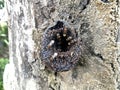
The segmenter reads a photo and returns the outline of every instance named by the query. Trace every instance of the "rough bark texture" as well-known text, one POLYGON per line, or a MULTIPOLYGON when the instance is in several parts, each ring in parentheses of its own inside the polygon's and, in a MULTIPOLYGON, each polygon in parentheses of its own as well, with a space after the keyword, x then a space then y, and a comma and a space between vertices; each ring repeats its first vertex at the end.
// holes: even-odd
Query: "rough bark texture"
POLYGON ((120 9, 119 4, 120 4, 119 0, 62 0, 8 0, 6 2, 9 18, 9 31, 10 53, 10 63, 6 66, 4 74, 4 86, 5 90, 120 90, 120 72, 119 68, 120 60, 120 47, 119 43, 120 39, 119 34, 120 25, 119 27, 120 19, 120 9), (45 66, 41 61, 40 55, 41 45, 41 39, 44 32, 47 28, 53 25, 57 20, 63 20, 67 22, 70 26, 77 30, 78 36, 82 39, 87 49, 86 49, 88 53, 85 54, 84 57, 85 60, 84 65, 78 64, 74 69, 64 72, 58 72, 57 75, 52 70, 48 70, 45 66))

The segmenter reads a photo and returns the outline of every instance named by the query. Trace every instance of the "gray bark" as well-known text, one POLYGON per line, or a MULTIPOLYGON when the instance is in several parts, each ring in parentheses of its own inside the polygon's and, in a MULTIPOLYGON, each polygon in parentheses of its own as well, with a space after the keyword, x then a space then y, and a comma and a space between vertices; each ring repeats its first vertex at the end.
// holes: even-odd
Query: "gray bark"
POLYGON ((120 10, 119 4, 120 4, 119 0, 90 0, 92 1, 86 0, 7 0, 6 3, 9 19, 8 23, 9 27, 9 42, 10 62, 6 65, 4 73, 4 86, 5 90, 120 90, 120 72, 119 68, 120 60, 120 46, 119 42, 120 40, 119 36, 120 10), (41 47, 41 42, 42 36, 47 28, 53 25, 57 20, 62 20, 67 22, 70 26, 77 30, 79 36, 85 44, 89 53, 89 54, 84 55, 86 65, 78 65, 74 68, 68 71, 58 72, 56 77, 53 70, 46 70, 45 65, 41 61, 40 53, 41 47))

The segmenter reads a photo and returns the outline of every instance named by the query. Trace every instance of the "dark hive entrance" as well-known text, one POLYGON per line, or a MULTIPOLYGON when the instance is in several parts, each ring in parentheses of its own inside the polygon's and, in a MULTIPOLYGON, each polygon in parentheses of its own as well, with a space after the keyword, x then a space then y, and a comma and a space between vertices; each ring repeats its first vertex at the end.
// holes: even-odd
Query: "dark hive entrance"
POLYGON ((68 70, 76 65, 76 64, 79 59, 80 51, 80 47, 78 43, 78 39, 77 34, 75 30, 70 28, 66 23, 62 21, 58 21, 56 24, 45 31, 44 36, 42 42, 42 46, 41 55, 42 59, 46 65, 48 67, 55 71, 64 71, 68 70))
POLYGON ((71 41, 66 39, 70 36, 70 31, 68 31, 66 32, 66 36, 62 36, 64 35, 63 30, 64 32, 64 29, 62 30, 55 35, 55 46, 56 50, 60 50, 61 52, 65 52, 69 50, 70 46, 67 44, 71 41))
POLYGON ((54 32, 53 36, 53 40, 55 41, 54 47, 55 45, 56 50, 61 51, 59 52, 64 52, 69 51, 70 47, 74 41, 72 41, 74 37, 73 36, 70 30, 70 28, 67 28, 65 27, 63 22, 59 21, 58 21, 56 25, 50 29, 55 30, 52 32, 54 32))

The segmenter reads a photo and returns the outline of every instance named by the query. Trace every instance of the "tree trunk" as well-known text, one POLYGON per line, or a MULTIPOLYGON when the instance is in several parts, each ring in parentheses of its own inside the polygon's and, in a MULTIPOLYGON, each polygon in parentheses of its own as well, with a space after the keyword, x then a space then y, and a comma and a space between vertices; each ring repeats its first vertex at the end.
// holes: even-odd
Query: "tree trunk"
MULTIPOLYGON (((10 62, 6 65, 4 73, 4 86, 5 90, 120 90, 120 72, 119 68, 120 58, 120 47, 119 43, 120 39, 119 33, 120 13, 119 0, 7 0, 6 3, 9 18, 8 22, 9 32, 9 45, 10 59, 9 57, 10 62), (81 57, 77 62, 73 60, 71 68, 67 68, 66 72, 63 68, 58 69, 54 67, 54 63, 45 63, 41 55, 41 52, 44 46, 43 42, 47 42, 48 39, 43 38, 47 31, 56 24, 57 21, 66 22, 72 29, 76 30, 78 42, 82 42, 82 45, 79 43, 76 44, 81 47, 77 47, 84 50, 80 54, 78 53, 78 58, 82 56, 83 61, 81 57)), ((74 52, 80 52, 75 49, 74 52)), ((46 61, 48 62, 50 58, 46 61)))

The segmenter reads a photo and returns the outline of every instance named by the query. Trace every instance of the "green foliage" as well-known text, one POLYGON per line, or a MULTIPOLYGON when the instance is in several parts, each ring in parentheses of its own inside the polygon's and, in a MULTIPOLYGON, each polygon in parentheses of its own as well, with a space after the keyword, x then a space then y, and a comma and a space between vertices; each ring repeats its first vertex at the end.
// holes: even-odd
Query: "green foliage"
POLYGON ((3 73, 5 66, 8 62, 8 59, 5 59, 5 57, 8 57, 8 27, 6 22, 2 22, 1 24, 0 22, 0 90, 3 90, 3 73))
POLYGON ((0 57, 8 57, 8 29, 7 22, 4 22, 0 23, 0 57))
MULTIPOLYGON (((5 66, 8 62, 8 61, 9 60, 4 57, 8 57, 8 29, 7 22, 0 22, 0 90, 4 90, 3 87, 3 74, 5 66)), ((0 9, 4 8, 4 0, 0 0, 0 9)))
POLYGON ((8 27, 6 22, 2 22, 1 24, 0 22, 0 43, 2 43, 4 45, 8 45, 8 27))
POLYGON ((5 66, 8 62, 8 59, 0 58, 0 90, 3 90, 3 74, 5 66))
POLYGON ((0 0, 0 8, 1 10, 4 6, 4 0, 0 0))

